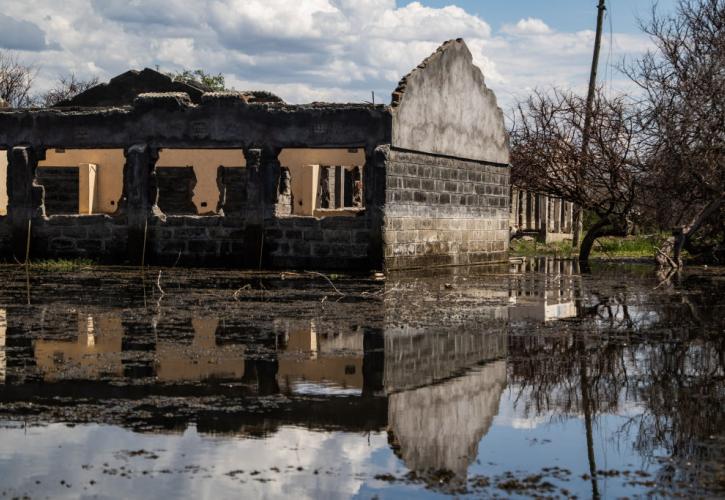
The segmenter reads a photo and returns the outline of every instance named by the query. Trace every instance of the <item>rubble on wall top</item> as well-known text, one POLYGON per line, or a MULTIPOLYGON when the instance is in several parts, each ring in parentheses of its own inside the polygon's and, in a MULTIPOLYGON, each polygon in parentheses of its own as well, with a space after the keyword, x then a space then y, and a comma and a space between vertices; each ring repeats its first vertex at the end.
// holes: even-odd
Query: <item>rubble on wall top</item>
POLYGON ((203 94, 201 99, 202 105, 211 104, 231 104, 242 103, 247 104, 249 101, 248 95, 242 92, 232 91, 218 91, 216 92, 208 92, 203 94))
POLYGON ((400 103, 407 86, 407 80, 416 72, 421 69, 424 69, 429 63, 433 59, 443 53, 452 45, 456 43, 465 44, 464 40, 461 38, 447 40, 439 46, 432 54, 427 57, 412 70, 409 73, 402 77, 392 95, 391 104, 391 108, 397 107, 400 103))
POLYGON ((134 99, 133 106, 137 109, 144 109, 151 108, 172 110, 186 108, 192 105, 191 97, 186 93, 182 92, 168 92, 164 93, 144 93, 140 94, 134 99))

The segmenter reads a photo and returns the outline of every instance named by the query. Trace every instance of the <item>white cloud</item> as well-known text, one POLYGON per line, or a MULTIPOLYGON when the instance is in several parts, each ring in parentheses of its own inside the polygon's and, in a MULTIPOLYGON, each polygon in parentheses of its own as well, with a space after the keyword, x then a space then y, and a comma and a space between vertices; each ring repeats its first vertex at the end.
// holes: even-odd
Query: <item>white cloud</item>
MULTIPOLYGON (((22 60, 39 65, 38 91, 51 87, 58 76, 73 72, 84 78, 95 74, 105 80, 129 69, 159 66, 162 70, 203 69, 213 73, 222 73, 235 88, 265 88, 278 93, 291 103, 318 100, 368 101, 373 90, 377 100, 387 102, 399 79, 448 39, 463 37, 505 109, 516 96, 524 95, 534 87, 557 85, 584 89, 587 79, 593 39, 592 31, 558 32, 536 18, 521 19, 494 32, 488 22, 456 6, 432 8, 415 1, 405 4, 387 0, 201 0, 192 3, 181 0, 28 0, 24 2, 0 0, 0 13, 25 27, 21 31, 32 43, 16 47, 22 60)), ((643 36, 614 34, 611 44, 605 37, 602 60, 618 61, 624 54, 639 53, 649 45, 643 36)))
POLYGON ((502 31, 506 33, 517 35, 542 34, 547 34, 552 32, 551 28, 541 19, 533 18, 529 17, 529 18, 519 20, 515 25, 506 24, 502 27, 502 31))

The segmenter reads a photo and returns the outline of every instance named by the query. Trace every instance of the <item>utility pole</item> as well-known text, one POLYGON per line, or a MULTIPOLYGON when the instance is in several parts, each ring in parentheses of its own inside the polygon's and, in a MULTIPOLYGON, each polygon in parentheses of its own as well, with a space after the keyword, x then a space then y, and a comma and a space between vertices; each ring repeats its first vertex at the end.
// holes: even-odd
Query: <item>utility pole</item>
MULTIPOLYGON (((578 167, 577 183, 582 175, 582 163, 587 156, 592 116, 592 110, 596 87, 596 81, 603 25, 604 13, 606 9, 605 4, 605 0, 599 0, 598 7, 596 34, 593 55, 585 113, 585 119, 584 128, 582 132, 582 147, 580 161, 578 167)), ((572 244, 574 248, 578 247, 580 243, 583 226, 583 210, 579 205, 575 206, 573 226, 574 230, 572 244)))

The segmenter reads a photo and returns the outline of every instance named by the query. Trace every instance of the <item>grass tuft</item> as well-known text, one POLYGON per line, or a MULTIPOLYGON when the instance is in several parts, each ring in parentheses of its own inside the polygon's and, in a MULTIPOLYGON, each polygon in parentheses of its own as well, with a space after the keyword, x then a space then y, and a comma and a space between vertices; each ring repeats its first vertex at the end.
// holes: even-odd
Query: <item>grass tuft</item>
POLYGON ((55 272, 64 272, 75 271, 86 268, 92 267, 95 263, 89 259, 79 258, 77 259, 52 259, 35 261, 31 261, 30 265, 31 269, 55 272))
MULTIPOLYGON (((614 237, 604 237, 596 240, 591 254, 591 258, 646 258, 655 256, 655 246, 660 246, 667 236, 662 234, 630 236, 624 238, 614 237)), ((570 240, 546 244, 535 241, 528 241, 517 239, 511 242, 510 251, 512 256, 532 257, 537 256, 554 256, 564 258, 574 257, 578 256, 578 250, 572 248, 570 240)))

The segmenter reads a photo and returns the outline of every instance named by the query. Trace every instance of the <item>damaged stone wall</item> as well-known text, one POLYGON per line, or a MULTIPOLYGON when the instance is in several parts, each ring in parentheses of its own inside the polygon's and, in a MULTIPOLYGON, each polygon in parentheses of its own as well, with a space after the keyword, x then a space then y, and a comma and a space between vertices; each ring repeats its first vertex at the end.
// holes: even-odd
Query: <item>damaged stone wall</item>
POLYGON ((44 201, 46 213, 50 215, 63 214, 79 214, 79 168, 75 167, 38 167, 36 173, 37 182, 45 187, 45 192, 44 201))
POLYGON ((197 181, 192 167, 164 167, 156 169, 156 176, 159 193, 158 202, 158 206, 165 214, 176 215, 182 214, 193 215, 197 214, 197 209, 192 200, 195 186, 197 181))
POLYGON ((109 262, 118 262, 124 260, 127 246, 127 234, 126 221, 122 218, 117 218, 102 214, 95 215, 56 215, 51 217, 34 219, 32 230, 31 253, 33 258, 87 258, 109 262))
POLYGON ((277 159, 283 148, 320 147, 368 151, 389 140, 390 115, 383 106, 351 105, 331 105, 293 106, 282 103, 251 104, 230 94, 205 95, 197 106, 180 94, 138 96, 133 107, 110 108, 0 111, 0 148, 8 148, 9 216, 0 218, 1 258, 23 260, 29 237, 31 259, 50 257, 88 257, 102 262, 138 264, 217 265, 252 268, 261 266, 284 267, 381 269, 382 264, 368 233, 374 231, 366 213, 340 219, 292 216, 288 174, 277 159), (59 214, 50 195, 61 185, 38 168, 47 151, 118 149, 124 152, 123 187, 116 212, 109 214, 78 215, 78 206, 65 208, 76 215, 59 214), (159 164, 160 153, 174 148, 186 150, 236 150, 245 153, 245 168, 207 167, 221 195, 206 214, 200 215, 190 202, 196 175, 190 168, 159 164))
POLYGON ((204 93, 195 100, 183 92, 140 94, 129 104, 104 108, 62 108, 34 110, 0 110, 0 149, 8 149, 8 216, 0 219, 2 258, 23 260, 29 236, 32 256, 80 256, 130 264, 226 265, 251 268, 264 267, 374 270, 478 263, 504 259, 508 248, 509 202, 508 147, 500 111, 463 41, 449 41, 403 80, 393 96, 393 106, 319 103, 293 106, 282 102, 253 102, 240 92, 204 93), (38 165, 48 150, 78 150, 105 149, 123 151, 123 191, 112 198, 113 211, 104 205, 104 215, 53 215, 57 184, 46 178, 38 165), (326 182, 313 182, 310 201, 329 207, 295 214, 292 167, 322 169, 326 182), (203 156, 205 150, 243 150, 245 168, 234 169, 203 156), (313 150, 357 155, 355 161, 312 161, 299 154, 313 150), (193 161, 159 161, 165 150, 200 150, 193 161), (194 182, 205 185, 202 191, 218 193, 193 201, 194 182), (298 154, 294 165, 284 157, 285 150, 298 154))
POLYGON ((229 265, 242 267, 247 249, 245 245, 245 220, 239 217, 199 216, 179 215, 181 216, 167 216, 164 220, 156 218, 149 227, 149 258, 154 262, 166 264, 180 263, 184 265, 215 263, 219 265, 229 265))
POLYGON ((291 217, 268 220, 265 225, 265 245, 269 252, 269 262, 272 267, 311 268, 318 266, 320 262, 325 262, 325 267, 340 269, 364 269, 369 266, 368 252, 371 239, 369 221, 364 215, 353 217, 328 217, 324 218, 302 217, 291 217))
POLYGON ((383 233, 386 267, 394 269, 443 265, 466 265, 506 259, 509 234, 509 168, 420 153, 389 150, 386 162, 386 198, 383 233))

